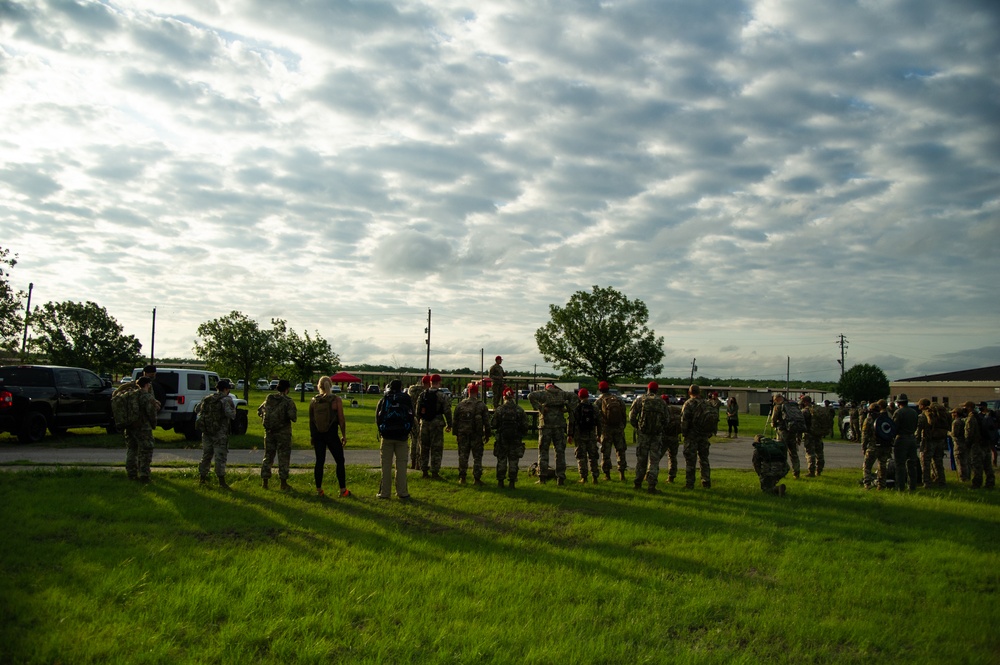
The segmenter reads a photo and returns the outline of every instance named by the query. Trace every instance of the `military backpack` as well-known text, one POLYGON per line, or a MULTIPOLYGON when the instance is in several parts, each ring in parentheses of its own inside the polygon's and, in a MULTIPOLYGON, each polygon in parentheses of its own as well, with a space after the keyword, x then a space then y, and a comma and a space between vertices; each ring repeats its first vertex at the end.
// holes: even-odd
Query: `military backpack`
POLYGON ((195 424, 196 429, 204 433, 214 433, 223 428, 226 419, 224 407, 222 403, 223 396, 217 392, 206 396, 195 408, 196 417, 195 424))
POLYGON ((783 404, 785 427, 786 430, 793 434, 802 434, 807 431, 804 416, 797 403, 788 400, 784 400, 783 404))
POLYGON ((408 396, 403 393, 390 392, 384 396, 377 406, 376 415, 376 424, 381 435, 385 438, 396 440, 403 440, 408 437, 413 425, 411 404, 408 396))
POLYGON ((578 431, 586 433, 591 433, 597 428, 597 412, 593 404, 589 402, 581 402, 577 407, 574 414, 575 426, 578 431))
POLYGON ((812 416, 810 426, 810 434, 818 438, 821 438, 830 434, 833 424, 833 417, 832 410, 828 407, 816 405, 812 409, 812 416))
POLYGON ((714 435, 718 429, 719 421, 719 409, 707 400, 698 398, 696 401, 697 407, 693 419, 692 424, 694 431, 702 435, 709 436, 714 435))
POLYGON ((497 438, 504 443, 509 445, 515 442, 520 442, 525 434, 523 411, 518 408, 508 408, 507 405, 503 405, 494 411, 494 420, 497 438))
POLYGON ((603 423, 610 428, 623 428, 627 420, 627 416, 624 404, 620 398, 610 395, 598 399, 600 406, 603 423))
POLYGON ((436 418, 439 414, 439 393, 437 389, 428 389, 422 393, 418 399, 418 417, 422 420, 428 421, 436 418))
POLYGON ((677 437, 681 432, 681 416, 682 410, 680 406, 675 404, 676 405, 668 405, 667 411, 668 413, 668 419, 664 428, 664 435, 670 437, 677 437))
POLYGON ((137 383, 131 382, 120 387, 114 391, 111 400, 112 413, 116 426, 120 429, 131 427, 138 423, 141 418, 141 409, 139 401, 139 394, 141 390, 137 383))
POLYGON ((647 395, 640 398, 639 403, 640 412, 637 421, 638 431, 646 435, 654 435, 661 434, 665 423, 664 422, 663 412, 656 403, 660 401, 659 397, 652 395, 647 395))
POLYGON ((273 393, 267 397, 263 406, 262 424, 265 430, 274 430, 285 426, 290 422, 283 407, 283 395, 277 393, 273 393))
POLYGON ((471 435, 483 432, 482 414, 478 406, 482 402, 472 399, 467 399, 460 402, 456 407, 453 414, 453 430, 456 434, 471 435))

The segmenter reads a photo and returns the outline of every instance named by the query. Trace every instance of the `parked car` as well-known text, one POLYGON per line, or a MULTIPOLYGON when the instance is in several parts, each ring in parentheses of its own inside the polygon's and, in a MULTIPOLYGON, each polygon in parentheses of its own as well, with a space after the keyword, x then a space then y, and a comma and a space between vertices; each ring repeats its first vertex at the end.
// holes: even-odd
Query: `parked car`
MULTIPOLYGON (((195 408, 204 397, 216 391, 217 384, 220 379, 217 373, 204 370, 173 368, 158 368, 154 381, 166 395, 157 418, 157 426, 167 430, 171 429, 184 435, 187 441, 199 440, 201 435, 195 427, 195 408)), ((245 434, 248 426, 247 401, 231 393, 230 397, 237 408, 236 418, 231 425, 231 433, 238 435, 245 434)), ((133 379, 138 379, 142 374, 142 368, 135 368, 132 373, 133 379)))
POLYGON ((43 365, 0 366, 0 431, 15 433, 21 443, 36 443, 42 440, 47 428, 55 435, 63 434, 68 428, 104 426, 110 434, 116 431, 111 409, 112 383, 85 369, 79 368, 43 365))
POLYGON ((267 390, 270 388, 270 384, 268 380, 261 378, 256 381, 256 389, 261 390, 267 390))
POLYGON ((268 385, 267 389, 270 390, 276 390, 279 383, 279 380, 271 380, 268 385))
POLYGON ((241 379, 236 382, 235 386, 235 390, 237 390, 241 391, 245 389, 245 380, 241 379))
POLYGON ((367 391, 368 394, 380 394, 381 392, 380 386, 377 384, 369 384, 367 391))
POLYGON ((342 387, 339 385, 333 385, 332 388, 332 392, 334 393, 338 393, 342 392, 342 387))
POLYGON ((350 383, 348 387, 348 392, 357 394, 364 393, 364 387, 362 383, 354 382, 356 383, 350 383))
POLYGON ((299 383, 294 388, 294 392, 302 392, 303 390, 306 392, 315 392, 315 386, 310 382, 305 382, 305 384, 299 383))

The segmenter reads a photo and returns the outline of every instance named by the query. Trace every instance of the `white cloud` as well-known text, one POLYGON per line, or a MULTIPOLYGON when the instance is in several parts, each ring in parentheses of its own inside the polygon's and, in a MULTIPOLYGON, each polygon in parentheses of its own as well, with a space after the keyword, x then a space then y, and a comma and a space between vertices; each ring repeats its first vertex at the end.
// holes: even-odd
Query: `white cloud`
POLYGON ((878 359, 892 376, 994 361, 997 325, 995 240, 1000 232, 1000 128, 996 98, 1000 13, 989 3, 616 2, 575 7, 496 3, 475 8, 450 2, 281 5, 269 2, 39 2, 6 2, 0 10, 0 221, 3 245, 21 256, 13 277, 35 283, 35 301, 95 299, 147 345, 151 308, 158 308, 157 355, 189 355, 198 323, 236 309, 262 321, 282 316, 296 329, 320 330, 346 361, 423 363, 426 309, 435 310, 434 364, 476 367, 480 347, 517 370, 540 364, 532 333, 548 320, 548 306, 594 284, 609 285, 649 304, 652 327, 666 338, 665 372, 686 375, 693 356, 708 375, 783 377, 788 356, 804 378, 837 376, 835 335, 851 337, 850 362, 878 359))

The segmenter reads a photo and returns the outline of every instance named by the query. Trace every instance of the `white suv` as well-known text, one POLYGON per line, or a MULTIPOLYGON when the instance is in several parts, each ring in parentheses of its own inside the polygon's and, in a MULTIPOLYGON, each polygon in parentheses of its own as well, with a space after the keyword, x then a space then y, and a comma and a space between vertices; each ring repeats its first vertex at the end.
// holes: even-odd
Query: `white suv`
MULTIPOLYGON (((162 408, 157 417, 157 426, 167 430, 172 429, 183 434, 188 441, 200 440, 200 434, 195 427, 195 406, 206 396, 215 392, 219 377, 217 373, 205 370, 170 368, 158 368, 155 379, 154 392, 158 392, 163 399, 162 408)), ((231 433, 235 435, 245 434, 248 424, 247 401, 230 394, 237 408, 237 415, 231 426, 231 433)), ((135 368, 132 374, 133 381, 142 376, 142 368, 135 368)))

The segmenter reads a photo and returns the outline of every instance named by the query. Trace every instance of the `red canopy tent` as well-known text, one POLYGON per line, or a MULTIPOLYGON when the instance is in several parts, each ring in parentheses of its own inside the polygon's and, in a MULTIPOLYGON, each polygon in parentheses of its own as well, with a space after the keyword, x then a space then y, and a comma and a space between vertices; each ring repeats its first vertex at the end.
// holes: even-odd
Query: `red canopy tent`
POLYGON ((361 380, 353 375, 345 371, 342 371, 335 374, 330 377, 331 381, 335 383, 360 383, 361 380))

